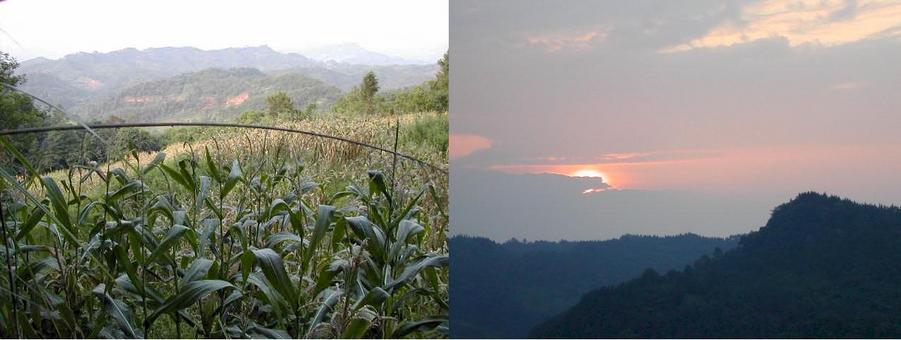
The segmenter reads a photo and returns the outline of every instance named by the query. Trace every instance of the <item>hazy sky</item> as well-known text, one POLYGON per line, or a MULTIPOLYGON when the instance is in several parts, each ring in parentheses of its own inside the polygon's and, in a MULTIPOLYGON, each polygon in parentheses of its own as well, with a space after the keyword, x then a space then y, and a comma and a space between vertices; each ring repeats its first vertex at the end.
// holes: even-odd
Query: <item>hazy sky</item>
POLYGON ((448 2, 444 0, 350 1, 342 0, 316 1, 294 1, 260 0, 251 1, 213 0, 184 1, 174 0, 149 1, 85 0, 8 0, 0 3, 0 48, 23 60, 39 56, 54 58, 79 51, 96 51, 105 52, 130 47, 141 48, 175 46, 192 46, 204 49, 266 45, 283 52, 298 52, 304 49, 343 43, 356 43, 370 50, 408 58, 425 58, 430 60, 444 53, 448 47, 448 2))
POLYGON ((452 213, 454 233, 483 234, 498 238, 608 238, 632 230, 644 233, 684 231, 721 235, 751 230, 765 223, 770 209, 801 191, 814 190, 868 202, 901 203, 901 15, 901 1, 704 1, 639 0, 635 1, 493 1, 452 1, 451 6, 451 51, 454 71, 451 80, 452 213), (599 176, 611 187, 587 192, 542 180, 468 180, 466 173, 486 175, 481 170, 496 175, 555 173, 599 176), (497 226, 480 207, 493 203, 473 197, 512 190, 511 183, 528 186, 511 200, 545 201, 562 190, 579 192, 548 202, 539 209, 521 201, 496 214, 518 214, 517 224, 497 226), (722 213, 704 213, 712 197, 722 213), (555 225, 527 221, 547 221, 559 216, 555 225), (649 210, 641 201, 660 208, 649 210), (618 206, 611 218, 610 205, 618 206), (686 196, 665 196, 664 192, 686 196))

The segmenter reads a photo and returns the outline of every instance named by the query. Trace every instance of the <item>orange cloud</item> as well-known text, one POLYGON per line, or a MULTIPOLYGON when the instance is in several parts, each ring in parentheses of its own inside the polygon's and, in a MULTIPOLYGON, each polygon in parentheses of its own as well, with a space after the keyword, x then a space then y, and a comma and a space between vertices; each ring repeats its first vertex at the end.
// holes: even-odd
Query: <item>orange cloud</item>
MULTIPOLYGON (((650 171, 680 164, 723 157, 718 150, 685 149, 648 152, 632 152, 610 153, 604 154, 599 157, 579 158, 555 157, 543 157, 538 159, 540 163, 528 162, 513 164, 499 164, 488 167, 492 170, 515 174, 532 174, 549 173, 577 177, 596 172, 610 188, 623 189, 637 189, 653 187, 656 183, 655 179, 645 175, 650 171)), ((584 193, 599 192, 596 190, 584 193)))
POLYGON ((785 38, 791 47, 811 43, 827 46, 838 45, 881 36, 898 36, 901 28, 901 2, 889 0, 861 0, 856 2, 833 0, 802 0, 796 1, 768 0, 761 2, 747 5, 742 8, 740 24, 729 22, 714 28, 704 36, 684 44, 664 48, 659 52, 666 53, 680 52, 700 48, 719 47, 730 46, 770 38, 785 38))
POLYGON ((535 174, 548 173, 569 176, 578 176, 581 172, 590 171, 600 173, 604 183, 614 188, 632 188, 637 184, 627 168, 631 166, 635 166, 639 164, 646 164, 651 167, 651 163, 605 163, 603 164, 564 164, 542 165, 531 164, 527 165, 515 164, 496 165, 489 168, 492 170, 515 174, 535 174))
POLYGON ((527 45, 543 47, 547 52, 557 52, 563 50, 583 50, 589 48, 592 42, 598 39, 602 39, 606 38, 606 32, 596 29, 590 31, 575 33, 560 33, 531 35, 526 38, 527 45))
MULTIPOLYGON (((901 148, 896 144, 832 145, 812 145, 792 145, 720 149, 710 149, 706 156, 652 161, 636 161, 554 164, 506 164, 491 166, 491 170, 513 173, 550 173, 570 176, 589 171, 600 173, 603 181, 615 189, 690 190, 710 192, 764 192, 770 190, 793 192, 813 190, 840 192, 876 192, 885 186, 885 178, 891 178, 901 170, 901 148)), ((587 190, 586 194, 597 192, 587 190)))
POLYGON ((452 159, 462 158, 480 150, 489 149, 493 144, 492 140, 482 136, 471 134, 450 134, 449 139, 449 157, 452 159))

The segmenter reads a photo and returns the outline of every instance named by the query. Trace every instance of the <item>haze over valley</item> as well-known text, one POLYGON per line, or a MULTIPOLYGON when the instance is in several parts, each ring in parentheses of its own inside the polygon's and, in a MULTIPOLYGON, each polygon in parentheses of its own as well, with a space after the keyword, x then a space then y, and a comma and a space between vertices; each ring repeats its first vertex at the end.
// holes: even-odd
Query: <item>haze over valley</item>
POLYGON ((388 91, 414 86, 433 78, 438 69, 435 61, 425 64, 366 65, 318 61, 296 53, 282 53, 265 46, 205 51, 192 47, 137 49, 131 48, 105 53, 77 53, 54 60, 42 58, 31 59, 21 63, 18 73, 25 76, 26 81, 21 88, 63 108, 83 120, 100 120, 115 116, 131 121, 158 121, 176 119, 191 121, 226 121, 243 111, 264 109, 266 97, 280 91, 287 92, 301 108, 311 104, 322 110, 328 110, 342 94, 356 86, 368 71, 376 73, 383 90, 388 91))

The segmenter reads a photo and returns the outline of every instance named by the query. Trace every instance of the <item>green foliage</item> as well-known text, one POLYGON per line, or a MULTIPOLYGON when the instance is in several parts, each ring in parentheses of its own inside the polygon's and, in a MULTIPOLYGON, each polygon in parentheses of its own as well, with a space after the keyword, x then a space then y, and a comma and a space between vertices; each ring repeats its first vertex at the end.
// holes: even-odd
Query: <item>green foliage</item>
POLYGON ((601 286, 613 286, 639 276, 646 268, 664 271, 681 268, 704 254, 709 254, 719 248, 730 249, 737 245, 737 238, 710 238, 689 234, 665 237, 626 235, 616 239, 601 241, 563 241, 557 242, 539 241, 527 242, 514 239, 500 244, 484 238, 461 236, 450 238, 450 246, 453 250, 453 273, 451 277, 452 323, 452 338, 525 338, 531 328, 577 303, 584 293, 601 286))
MULTIPOLYGON (((178 48, 153 48, 142 50, 129 49, 91 55, 74 54, 55 60, 34 60, 23 63, 19 73, 27 75, 28 81, 24 86, 27 91, 61 106, 69 112, 89 120, 104 119, 104 114, 116 114, 133 121, 138 116, 129 116, 136 111, 141 111, 141 115, 169 115, 158 120, 178 118, 182 121, 189 119, 211 118, 226 121, 245 110, 266 110, 265 96, 279 90, 287 91, 299 108, 307 105, 303 87, 289 84, 301 78, 316 80, 329 86, 330 95, 317 102, 322 109, 327 109, 341 93, 359 84, 361 78, 369 71, 376 72, 382 89, 397 89, 418 84, 430 78, 436 72, 433 65, 366 65, 336 64, 322 65, 297 54, 284 54, 262 46, 236 49, 205 51, 190 47, 178 48), (228 69, 237 67, 254 67, 273 76, 261 86, 246 88, 252 95, 247 107, 227 107, 225 117, 208 116, 206 112, 197 113, 187 107, 203 108, 206 103, 204 99, 196 100, 185 96, 185 104, 173 101, 166 112, 154 111, 141 105, 157 105, 157 103, 117 103, 113 100, 123 91, 129 92, 165 79, 184 79, 179 75, 213 68, 228 69), (278 79, 287 74, 287 79, 278 79), (174 111, 184 107, 185 111, 174 111), (273 89, 266 85, 273 84, 273 89)), ((185 94, 204 91, 194 87, 192 81, 186 81, 185 94)), ((174 87, 168 92, 176 99, 181 88, 174 87)), ((227 90, 232 84, 205 84, 227 90)), ((226 92, 204 92, 217 98, 226 92)), ((234 96, 242 92, 238 91, 227 95, 234 96)), ((142 117, 143 122, 151 117, 142 117)))
POLYGON ((351 115, 365 113, 367 109, 365 101, 359 88, 353 88, 339 99, 332 108, 332 112, 351 115))
POLYGON ((365 105, 365 112, 370 114, 375 113, 376 107, 376 103, 375 98, 376 94, 379 90, 378 80, 377 79, 374 72, 370 71, 364 76, 361 84, 359 90, 360 95, 362 100, 365 105))
POLYGON ((446 52, 443 57, 438 63, 441 68, 434 81, 430 85, 432 92, 435 111, 448 111, 449 95, 449 53, 446 52))
POLYGON ((157 151, 161 150, 164 145, 164 141, 162 137, 153 135, 145 130, 134 128, 124 128, 117 131, 115 138, 111 140, 111 144, 114 148, 113 152, 114 158, 118 159, 123 158, 127 155, 133 152, 144 152, 157 151))
MULTIPOLYGON (((436 94, 438 93, 433 91, 430 82, 419 86, 385 93, 381 104, 383 112, 396 113, 429 112, 446 112, 447 104, 441 102, 442 98, 436 94)), ((446 101, 447 97, 442 99, 446 101)))
MULTIPOLYGON (((7 337, 295 337, 442 337, 447 335, 448 275, 446 200, 435 194, 431 182, 419 177, 392 183, 380 170, 359 174, 336 173, 344 164, 333 163, 317 165, 330 171, 312 172, 295 158, 283 154, 284 145, 248 152, 228 158, 210 143, 202 151, 166 157, 162 152, 150 160, 132 157, 115 164, 78 164, 56 174, 39 178, 36 172, 20 178, 0 170, 0 194, 4 242, 0 299, 0 335, 7 337), (340 180, 351 184, 338 191, 325 191, 340 180), (314 179, 329 181, 320 185, 314 179)), ((127 135, 146 137, 140 132, 127 135)))
POLYGON ((265 125, 273 121, 273 116, 266 112, 253 110, 249 111, 245 111, 235 119, 237 123, 246 124, 263 124, 265 125))
POLYGON ((0 83, 12 86, 17 86, 21 83, 24 82, 24 78, 20 75, 16 75, 15 72, 19 65, 18 61, 7 53, 0 51, 0 83))
POLYGON ((0 91, 0 110, 3 114, 0 117, 0 128, 5 129, 40 126, 48 116, 43 112, 35 107, 31 98, 23 94, 15 92, 3 87, 0 91))
POLYGON ((293 115, 296 110, 295 106, 293 101, 287 93, 282 91, 276 93, 267 97, 266 102, 267 100, 269 114, 274 116, 281 115, 293 115))
MULTIPOLYGON (((162 138, 164 140, 164 144, 180 144, 197 141, 202 139, 209 138, 203 134, 207 129, 200 127, 183 127, 177 128, 168 129, 163 133, 162 138)), ((248 111, 244 114, 248 114, 248 118, 244 118, 250 121, 255 121, 256 117, 255 115, 259 115, 260 118, 266 115, 265 113, 258 111, 248 111)), ((243 122, 239 117, 237 122, 243 122)), ((254 124, 249 122, 248 122, 245 124, 254 124)))
MULTIPOLYGON (((134 152, 141 152, 158 151, 165 145, 163 137, 153 135, 144 130, 136 128, 124 128, 116 130, 100 130, 95 132, 105 143, 92 134, 86 131, 52 131, 47 133, 45 138, 41 142, 40 147, 30 151, 31 158, 37 160, 38 169, 43 172, 52 170, 69 168, 77 164, 81 164, 92 161, 99 162, 122 159, 134 152)), ((62 125, 61 121, 51 125, 62 125)))
POLYGON ((298 112, 297 114, 298 114, 300 118, 307 118, 311 117, 317 113, 319 107, 317 104, 313 103, 309 103, 303 110, 298 112))
MULTIPOLYGON (((117 159, 133 151, 157 151, 163 146, 162 140, 142 130, 132 129, 122 129, 118 131, 110 130, 95 132, 110 145, 104 144, 92 134, 82 131, 52 131, 45 134, 29 134, 18 136, 11 143, 28 158, 33 160, 37 170, 41 172, 69 167, 75 164, 90 161, 103 162, 110 158, 109 152, 117 159)), ((67 118, 61 113, 49 114, 37 108, 30 97, 4 87, 0 91, 0 129, 10 129, 51 125, 67 125, 67 118)), ((0 81, 13 87, 25 81, 22 76, 13 76, 18 63, 6 54, 0 51, 0 81)), ((5 154, 0 154, 0 167, 14 174, 24 173, 24 166, 17 160, 12 159, 5 154)), ((113 116, 109 122, 121 122, 113 116)))
MULTIPOLYGON (((0 89, 0 123, 0 129, 10 129, 41 126, 48 117, 44 112, 36 108, 31 98, 23 94, 14 91, 2 85, 0 89)), ((0 51, 0 83, 11 86, 17 86, 26 81, 23 77, 14 73, 19 64, 15 59, 4 52, 0 51)), ((23 150, 28 154, 38 146, 39 140, 38 136, 30 135, 16 137, 12 142, 18 149, 23 150)), ((16 173, 24 170, 23 164, 14 159, 0 155, 0 167, 16 173)))
POLYGON ((267 74, 255 69, 241 68, 237 69, 211 69, 178 75, 174 77, 143 83, 125 88, 115 95, 85 103, 73 109, 73 113, 88 117, 102 111, 105 116, 116 115, 131 121, 230 121, 245 111, 268 111, 282 115, 293 116, 296 107, 305 107, 310 104, 328 108, 342 95, 338 88, 297 73, 267 74))
POLYGON ((586 294, 578 304, 534 329, 531 337, 560 337, 717 338, 896 338, 901 336, 901 299, 898 294, 901 235, 901 208, 863 204, 817 193, 802 193, 791 201, 775 208, 767 224, 758 230, 742 237, 737 248, 702 257, 683 270, 662 274, 652 271, 621 285, 599 289, 586 294))
POLYGON ((448 113, 437 113, 425 115, 416 120, 412 125, 403 127, 401 133, 403 149, 408 150, 424 149, 433 150, 438 150, 446 154, 448 150, 449 135, 448 134, 449 128, 448 113))
POLYGON ((448 55, 446 54, 438 63, 440 67, 439 71, 436 75, 436 79, 427 81, 419 85, 391 91, 378 92, 378 81, 372 71, 366 74, 361 85, 352 89, 338 100, 332 108, 333 112, 345 114, 376 113, 401 114, 420 112, 448 112, 449 64, 448 55))

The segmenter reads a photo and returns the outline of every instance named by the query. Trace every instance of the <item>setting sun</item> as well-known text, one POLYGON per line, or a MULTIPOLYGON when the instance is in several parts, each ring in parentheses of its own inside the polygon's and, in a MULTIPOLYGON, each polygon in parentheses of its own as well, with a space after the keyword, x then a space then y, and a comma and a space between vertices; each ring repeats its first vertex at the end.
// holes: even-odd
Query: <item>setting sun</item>
POLYGON ((583 169, 575 172, 572 176, 575 177, 597 177, 604 178, 605 176, 604 174, 598 171, 591 169, 583 169))

